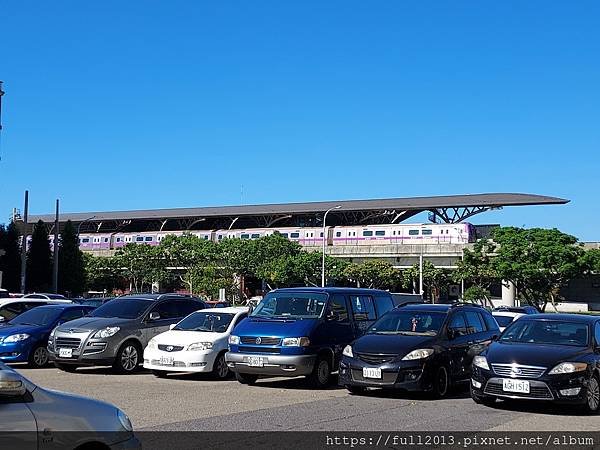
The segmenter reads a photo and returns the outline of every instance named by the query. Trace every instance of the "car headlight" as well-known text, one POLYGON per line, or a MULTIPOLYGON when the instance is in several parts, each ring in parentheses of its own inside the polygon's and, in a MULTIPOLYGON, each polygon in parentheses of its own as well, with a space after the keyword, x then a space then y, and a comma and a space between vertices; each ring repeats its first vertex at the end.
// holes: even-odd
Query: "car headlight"
POLYGON ((352 358, 353 358, 353 353, 352 346, 350 345, 346 345, 343 350, 342 354, 345 356, 352 358))
POLYGON ((49 339, 53 339, 56 331, 58 328, 58 326, 57 326, 53 328, 49 336, 49 339))
POLYGON ((131 422, 127 415, 122 411, 119 409, 117 409, 117 416, 121 424, 125 430, 131 432, 133 431, 133 427, 131 422))
POLYGON ((117 333, 120 329, 120 327, 107 327, 103 329, 96 332, 92 337, 93 338, 107 338, 111 337, 117 333))
POLYGON ((29 338, 30 336, 31 335, 24 333, 20 333, 22 334, 17 334, 11 335, 5 338, 3 342, 6 343, 11 343, 23 341, 29 338))
POLYGON ((577 372, 587 370, 587 364, 578 362, 564 362, 555 366, 549 373, 550 375, 559 374, 564 374, 577 372))
POLYGON ((282 341, 282 346, 304 347, 306 347, 310 345, 310 341, 308 337, 289 337, 287 338, 283 338, 282 341))
POLYGON ((486 370, 490 370, 487 359, 486 357, 478 355, 474 357, 473 361, 473 365, 482 369, 486 370))
POLYGON ((234 335, 230 335, 228 339, 228 343, 231 345, 237 345, 240 343, 240 339, 239 336, 234 335))
POLYGON ((193 343, 188 346, 187 351, 199 351, 208 350, 212 349, 214 343, 210 342, 196 342, 198 343, 193 343))
POLYGON ((426 349, 417 349, 412 351, 402 358, 402 360, 417 360, 426 358, 430 356, 434 353, 434 350, 425 348, 426 349))
POLYGON ((147 348, 150 349, 156 349, 157 347, 157 343, 155 339, 153 337, 148 343, 147 348))

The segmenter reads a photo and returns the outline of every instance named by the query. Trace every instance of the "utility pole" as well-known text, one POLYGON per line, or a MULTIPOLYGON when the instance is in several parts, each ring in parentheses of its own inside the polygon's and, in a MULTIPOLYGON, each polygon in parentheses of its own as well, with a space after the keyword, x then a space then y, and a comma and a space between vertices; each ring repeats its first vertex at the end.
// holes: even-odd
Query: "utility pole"
POLYGON ((29 193, 27 189, 25 192, 24 206, 23 225, 22 229, 21 254, 21 293, 24 294, 26 293, 26 266, 27 244, 27 235, 28 215, 29 193))
POLYGON ((58 273, 59 241, 58 243, 59 235, 59 199, 56 199, 56 207, 54 229, 53 256, 53 289, 54 293, 58 293, 58 273))

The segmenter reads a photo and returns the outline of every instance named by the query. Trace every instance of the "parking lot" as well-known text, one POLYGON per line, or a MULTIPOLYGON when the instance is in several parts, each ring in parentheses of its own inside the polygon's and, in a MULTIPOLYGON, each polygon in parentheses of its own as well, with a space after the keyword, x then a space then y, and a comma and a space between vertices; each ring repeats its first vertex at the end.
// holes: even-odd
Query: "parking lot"
POLYGON ((346 390, 334 387, 319 390, 307 388, 303 379, 262 379, 254 386, 241 385, 233 379, 219 382, 203 375, 182 375, 159 379, 144 370, 132 375, 113 375, 109 368, 83 368, 74 373, 62 372, 55 368, 31 369, 15 364, 16 369, 40 386, 80 394, 113 403, 123 409, 130 417, 136 430, 255 430, 302 431, 347 430, 368 431, 379 430, 432 431, 559 431, 597 431, 597 416, 581 415, 576 411, 558 407, 551 407, 545 403, 526 404, 500 402, 493 408, 477 405, 471 400, 466 390, 459 390, 445 400, 431 400, 424 396, 385 391, 370 391, 366 396, 351 396, 346 390))

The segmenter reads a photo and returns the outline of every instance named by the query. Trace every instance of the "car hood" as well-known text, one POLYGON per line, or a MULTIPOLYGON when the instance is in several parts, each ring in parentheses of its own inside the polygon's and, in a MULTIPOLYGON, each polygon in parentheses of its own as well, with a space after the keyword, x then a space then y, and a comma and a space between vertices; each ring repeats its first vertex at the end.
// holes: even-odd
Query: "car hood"
POLYGON ((493 342, 487 349, 485 355, 489 363, 500 363, 530 365, 544 367, 553 366, 560 362, 571 360, 576 360, 582 354, 586 352, 585 348, 572 346, 539 344, 513 343, 493 342))
POLYGON ((309 336, 311 332, 318 322, 318 319, 286 320, 281 320, 258 318, 246 318, 236 326, 234 334, 240 336, 262 337, 266 336, 273 337, 300 337, 309 336))
POLYGON ((27 325, 7 325, 0 328, 0 338, 4 338, 11 335, 24 333, 32 335, 40 330, 43 326, 27 325))
POLYGON ((119 326, 130 323, 133 319, 110 318, 94 317, 84 317, 61 324, 57 331, 67 331, 71 329, 86 331, 92 331, 101 329, 107 327, 119 326))
POLYGON ((359 353, 395 354, 404 356, 414 350, 422 348, 432 348, 436 340, 436 336, 408 335, 381 335, 372 334, 365 335, 356 340, 352 345, 353 351, 359 353))
POLYGON ((154 339, 157 344, 174 345, 188 345, 197 342, 214 342, 221 338, 225 338, 229 335, 227 333, 205 332, 174 330, 168 331, 157 335, 154 339))

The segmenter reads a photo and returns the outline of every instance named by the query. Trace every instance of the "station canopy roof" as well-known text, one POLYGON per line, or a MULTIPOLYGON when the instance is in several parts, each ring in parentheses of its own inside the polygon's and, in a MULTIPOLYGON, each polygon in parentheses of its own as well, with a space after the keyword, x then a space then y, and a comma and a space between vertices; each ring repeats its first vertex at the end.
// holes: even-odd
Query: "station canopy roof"
MULTIPOLYGON (((96 212, 63 213, 59 216, 61 224, 70 219, 83 232, 146 231, 239 228, 302 226, 321 226, 324 212, 331 208, 340 207, 331 211, 327 220, 328 225, 364 225, 378 223, 399 223, 422 212, 429 212, 428 218, 432 222, 443 223, 455 223, 464 221, 476 214, 509 206, 552 205, 569 203, 566 199, 532 194, 514 193, 486 193, 478 194, 357 200, 323 201, 315 202, 185 208, 96 212)), ((28 221, 30 226, 39 220, 49 223, 54 222, 54 214, 30 215, 28 221)))

